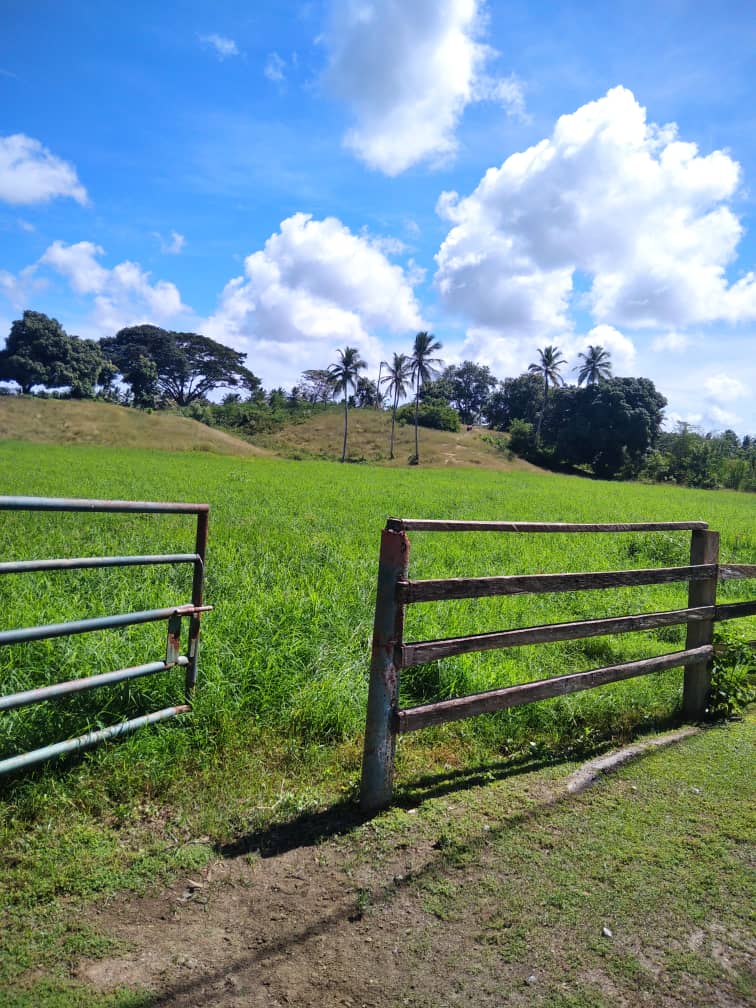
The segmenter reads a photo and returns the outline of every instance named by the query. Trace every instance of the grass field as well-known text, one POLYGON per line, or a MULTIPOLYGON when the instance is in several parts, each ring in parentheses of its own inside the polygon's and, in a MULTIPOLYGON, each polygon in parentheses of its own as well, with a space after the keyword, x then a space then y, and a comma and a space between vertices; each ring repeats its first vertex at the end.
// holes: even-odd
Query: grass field
MULTIPOLYGON (((0 843, 7 856, 0 880, 7 920, 14 923, 2 965, 7 979, 46 957, 81 955, 95 939, 62 923, 40 931, 40 908, 151 881, 211 856, 207 845, 185 846, 175 839, 222 838, 355 794, 364 713, 379 534, 387 516, 589 521, 704 519, 721 532, 723 561, 756 562, 756 501, 748 495, 605 483, 523 471, 391 469, 328 463, 4 442, 0 446, 0 493, 210 502, 207 598, 217 608, 204 622, 200 680, 192 716, 1 783, 0 843)), ((602 741, 664 724, 676 712, 682 688, 678 670, 438 729, 402 740, 398 755, 399 793, 429 769, 484 763, 521 752, 581 755, 602 741)), ((592 536, 446 535, 414 534, 411 565, 413 577, 620 569, 687 562, 686 534, 592 536)), ((85 571, 4 577, 0 583, 3 628, 188 602, 190 569, 145 568, 135 571, 85 571)), ((679 629, 456 658, 405 674, 403 701, 442 697, 677 649, 683 641, 679 629)), ((0 555, 4 559, 192 550, 193 522, 187 517, 1 514, 0 555)), ((409 614, 406 638, 417 639, 685 605, 683 586, 416 606, 409 614)), ((162 657, 165 627, 153 625, 1 649, 0 678, 5 692, 162 657)), ((19 711, 0 721, 0 755, 6 755, 176 702, 181 698, 180 674, 172 674, 19 711)), ((729 600, 751 597, 750 582, 728 582, 720 594, 729 600)))
MULTIPOLYGON (((705 519, 722 532, 722 560, 752 563, 756 555, 755 502, 750 496, 606 483, 530 473, 390 471, 325 463, 227 459, 208 456, 5 444, 2 450, 3 491, 30 494, 204 500, 212 506, 206 594, 217 610, 205 620, 201 682, 189 737, 232 734, 239 718, 290 731, 317 742, 355 738, 363 722, 379 531, 388 515, 581 521, 705 519)), ((686 533, 598 536, 442 535, 413 535, 411 572, 415 577, 617 569, 686 563, 688 544, 686 533)), ((5 627, 168 605, 189 600, 189 569, 148 568, 137 571, 87 571, 6 577, 0 586, 5 627)), ((403 686, 408 701, 448 696, 675 649, 684 639, 680 629, 464 656, 406 673, 403 686)), ((685 605, 685 587, 673 586, 436 604, 410 610, 406 639, 421 639, 685 605)), ((191 550, 193 520, 173 517, 5 514, 0 525, 0 551, 5 558, 191 550)), ((624 730, 644 717, 667 717, 679 700, 679 671, 476 721, 468 730, 495 744, 520 744, 535 733, 551 742, 571 723, 608 733, 624 730)), ((164 627, 154 625, 4 649, 0 658, 3 681, 21 689, 48 681, 52 667, 59 678, 160 658, 164 627)), ((165 704, 177 696, 177 683, 168 676, 46 707, 29 708, 3 720, 1 751, 86 729, 121 710, 133 713, 148 704, 165 704)), ((722 598, 748 597, 749 584, 732 581, 721 588, 722 598)))

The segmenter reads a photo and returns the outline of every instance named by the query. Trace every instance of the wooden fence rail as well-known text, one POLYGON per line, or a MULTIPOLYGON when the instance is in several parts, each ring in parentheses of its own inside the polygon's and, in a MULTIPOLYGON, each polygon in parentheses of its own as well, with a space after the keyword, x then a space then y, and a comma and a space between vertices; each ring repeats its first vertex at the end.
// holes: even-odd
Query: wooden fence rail
POLYGON ((700 521, 605 524, 449 521, 390 518, 382 532, 362 775, 361 805, 367 812, 386 807, 391 801, 395 746, 397 734, 591 688, 676 667, 684 666, 683 711, 687 719, 702 717, 709 694, 714 622, 756 614, 756 601, 716 604, 717 580, 756 578, 756 565, 719 564, 719 534, 700 521), (562 533, 691 532, 690 563, 686 566, 621 571, 409 580, 410 531, 439 532, 562 533), (681 624, 688 626, 684 651, 502 688, 407 709, 398 708, 400 670, 446 657, 480 651, 639 631, 681 624), (536 626, 430 641, 404 642, 404 612, 407 605, 449 600, 593 590, 688 581, 688 606, 682 609, 536 626))

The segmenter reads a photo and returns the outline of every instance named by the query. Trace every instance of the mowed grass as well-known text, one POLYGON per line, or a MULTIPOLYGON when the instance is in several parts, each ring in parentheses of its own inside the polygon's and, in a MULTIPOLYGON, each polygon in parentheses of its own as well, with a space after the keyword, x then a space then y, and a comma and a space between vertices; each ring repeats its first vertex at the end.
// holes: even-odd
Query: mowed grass
MULTIPOLYGON (((7 979, 31 967, 75 956, 97 941, 70 922, 60 903, 140 885, 213 856, 210 843, 354 795, 359 768, 380 531, 387 516, 551 521, 706 520, 722 533, 722 560, 756 562, 755 502, 752 496, 596 482, 528 472, 404 469, 115 449, 1 443, 0 494, 204 501, 211 505, 206 595, 216 610, 204 620, 200 677, 192 715, 0 783, 0 844, 5 853, 0 882, 7 925, 1 972, 7 979)), ((406 737, 398 749, 399 789, 427 770, 489 761, 524 750, 578 755, 602 741, 663 724, 679 707, 682 673, 677 670, 406 737)), ((686 563, 689 538, 684 534, 561 536, 414 534, 410 572, 416 577, 617 569, 686 563)), ((0 579, 2 628, 176 604, 190 600, 190 567, 13 575, 0 579)), ((403 703, 446 696, 677 649, 683 644, 680 630, 665 631, 451 659, 404 674, 403 703)), ((192 551, 193 519, 179 516, 0 513, 0 558, 192 551)), ((406 639, 423 639, 584 617, 677 607, 686 603, 683 586, 417 606, 408 613, 406 639)), ((182 700, 179 671, 6 714, 0 722, 0 758, 182 700)), ((164 651, 164 623, 0 649, 0 683, 6 692, 160 658, 164 651)), ((728 601, 752 596, 751 582, 729 582, 720 592, 728 601)))

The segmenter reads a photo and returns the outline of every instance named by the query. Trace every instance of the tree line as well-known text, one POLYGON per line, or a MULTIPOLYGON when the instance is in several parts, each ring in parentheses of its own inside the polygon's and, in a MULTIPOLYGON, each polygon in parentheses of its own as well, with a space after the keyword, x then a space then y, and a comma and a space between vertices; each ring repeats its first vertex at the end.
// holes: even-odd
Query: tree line
POLYGON ((246 355, 197 333, 174 332, 149 324, 128 327, 98 341, 68 335, 57 320, 29 309, 12 324, 5 348, 0 353, 0 381, 14 381, 26 395, 40 388, 75 398, 97 397, 139 408, 177 408, 201 421, 248 435, 270 430, 340 399, 343 407, 342 462, 348 457, 349 409, 390 409, 389 458, 394 459, 396 424, 413 424, 415 445, 409 463, 420 463, 420 427, 457 431, 461 425, 486 425, 492 432, 507 432, 507 439, 492 438, 503 448, 544 466, 588 472, 603 478, 629 478, 696 486, 756 490, 756 443, 749 435, 740 440, 732 430, 706 434, 682 423, 672 433, 661 430, 666 401, 649 378, 613 376, 610 351, 594 345, 578 355, 576 384, 568 384, 564 374, 568 363, 557 346, 545 346, 523 374, 499 380, 487 366, 469 360, 446 366, 438 354, 442 346, 429 331, 417 333, 410 349, 382 362, 375 381, 366 376, 367 365, 356 347, 337 349, 335 360, 322 368, 304 371, 293 389, 264 390, 260 379, 245 366, 246 355), (208 397, 219 388, 229 390, 220 404, 208 397))

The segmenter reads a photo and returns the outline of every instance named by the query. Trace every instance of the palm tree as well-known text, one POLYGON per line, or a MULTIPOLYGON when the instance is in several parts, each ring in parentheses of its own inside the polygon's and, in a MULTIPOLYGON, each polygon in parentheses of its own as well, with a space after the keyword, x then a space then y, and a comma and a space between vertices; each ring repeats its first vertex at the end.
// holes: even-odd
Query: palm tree
MULTIPOLYGON (((578 383, 579 387, 585 381, 587 385, 596 384, 611 377, 611 360, 610 353, 601 346, 588 345, 588 353, 579 353, 578 357, 583 360, 583 364, 579 366, 578 383)), ((578 370, 577 366, 572 370, 578 370)))
POLYGON ((529 372, 540 374, 543 378, 544 384, 544 396, 543 405, 538 419, 536 431, 536 441, 540 444, 541 427, 547 403, 549 385, 557 386, 566 384, 559 371, 567 362, 557 347, 550 345, 543 349, 538 348, 539 359, 538 363, 531 363, 528 368, 529 372))
POLYGON ((349 389, 356 389, 359 372, 367 367, 366 362, 360 358, 358 349, 347 346, 344 350, 336 349, 339 356, 338 362, 330 365, 328 369, 333 384, 334 392, 342 392, 344 397, 344 435, 341 462, 345 462, 347 447, 348 425, 348 411, 349 389))
POLYGON ((411 378, 416 390, 415 403, 415 462, 419 463, 419 438, 418 434, 419 422, 419 406, 420 394, 423 383, 434 378, 443 363, 441 359, 430 356, 442 348, 442 344, 434 339, 433 334, 423 331, 416 334, 411 357, 411 378))
POLYGON ((392 362, 382 362, 382 367, 386 368, 387 374, 381 381, 387 385, 387 393, 392 399, 392 416, 390 446, 390 459, 394 459, 394 449, 395 421, 399 398, 405 395, 409 388, 411 380, 412 362, 407 355, 394 353, 392 362))

